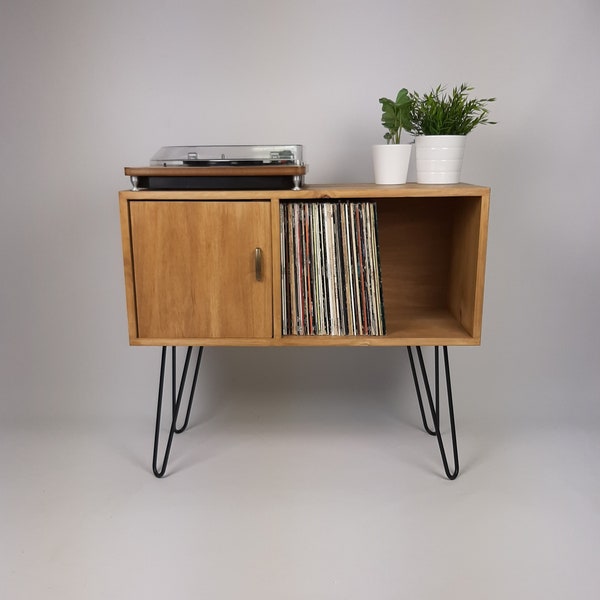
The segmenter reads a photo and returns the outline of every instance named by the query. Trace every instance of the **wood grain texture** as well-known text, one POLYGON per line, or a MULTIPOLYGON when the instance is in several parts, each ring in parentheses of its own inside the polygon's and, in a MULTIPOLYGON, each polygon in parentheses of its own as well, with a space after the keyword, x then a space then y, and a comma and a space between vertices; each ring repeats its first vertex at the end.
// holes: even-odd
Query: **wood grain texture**
POLYGON ((134 191, 120 193, 122 234, 130 342, 134 345, 293 346, 394 346, 417 345, 479 345, 481 336, 490 188, 460 183, 455 185, 418 185, 377 186, 370 184, 308 186, 298 191, 134 191), (381 265, 387 334, 383 336, 281 336, 281 285, 279 203, 297 201, 359 200, 371 200, 377 203, 381 265), (264 258, 264 281, 255 282, 254 248, 261 247, 264 258))
POLYGON ((197 338, 262 337, 272 336, 272 279, 270 205, 265 202, 166 202, 145 201, 132 203, 130 207, 133 262, 138 330, 139 337, 197 338), (263 250, 264 275, 261 281, 256 281, 255 248, 263 250))

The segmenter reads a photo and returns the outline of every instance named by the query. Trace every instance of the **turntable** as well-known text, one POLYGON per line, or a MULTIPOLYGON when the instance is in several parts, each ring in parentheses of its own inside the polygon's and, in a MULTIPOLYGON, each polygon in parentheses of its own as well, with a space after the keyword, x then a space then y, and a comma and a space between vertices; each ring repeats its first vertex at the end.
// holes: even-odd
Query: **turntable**
POLYGON ((154 190, 242 190, 301 189, 307 168, 302 159, 302 145, 224 145, 222 146, 169 146, 161 148, 151 159, 149 167, 125 167, 125 174, 130 176, 133 190, 145 189, 154 190))

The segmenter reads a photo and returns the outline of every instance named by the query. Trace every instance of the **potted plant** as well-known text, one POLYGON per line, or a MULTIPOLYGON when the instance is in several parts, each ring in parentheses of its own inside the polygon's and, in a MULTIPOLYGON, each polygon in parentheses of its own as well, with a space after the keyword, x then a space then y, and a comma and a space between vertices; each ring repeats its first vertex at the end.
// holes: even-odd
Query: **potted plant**
POLYGON ((473 99, 468 97, 473 88, 464 83, 453 88, 451 93, 446 93, 445 88, 440 85, 422 96, 416 92, 410 92, 408 103, 404 109, 407 122, 405 128, 415 136, 417 177, 418 183, 458 183, 463 159, 466 135, 479 125, 496 123, 489 120, 488 104, 496 98, 473 99))
POLYGON ((378 144, 373 146, 373 162, 376 184, 399 184, 406 183, 412 145, 408 144, 400 144, 400 139, 402 128, 406 128, 408 124, 408 108, 410 103, 409 92, 405 87, 398 92, 395 101, 384 97, 379 99, 382 111, 381 123, 387 131, 384 136, 387 144, 378 144))

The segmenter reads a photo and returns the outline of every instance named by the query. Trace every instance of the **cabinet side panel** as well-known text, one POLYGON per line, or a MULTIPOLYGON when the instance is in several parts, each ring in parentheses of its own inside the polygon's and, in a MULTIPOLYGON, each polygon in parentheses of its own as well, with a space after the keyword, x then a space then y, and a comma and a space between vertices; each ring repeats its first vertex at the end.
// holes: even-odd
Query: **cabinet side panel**
POLYGON ((184 202, 139 201, 131 204, 132 240, 139 334, 140 338, 169 338, 173 339, 200 338, 236 338, 271 337, 273 333, 272 308, 272 260, 270 202, 220 202, 216 201, 184 202), (257 278, 256 249, 262 253, 262 277, 257 278))
POLYGON ((473 338, 479 341, 481 334, 486 243, 487 239, 487 204, 482 197, 469 197, 460 200, 460 206, 456 213, 454 221, 449 302, 452 313, 473 338))

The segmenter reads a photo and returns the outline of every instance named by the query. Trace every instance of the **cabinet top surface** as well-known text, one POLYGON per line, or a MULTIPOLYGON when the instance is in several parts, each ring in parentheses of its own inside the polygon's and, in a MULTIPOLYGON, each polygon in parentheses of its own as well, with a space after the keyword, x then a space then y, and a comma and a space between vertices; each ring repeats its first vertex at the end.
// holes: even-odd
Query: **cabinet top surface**
POLYGON ((275 198, 288 199, 343 198, 348 196, 357 197, 425 197, 480 196, 489 194, 490 188, 483 186, 465 183, 451 184, 423 184, 411 183, 396 185, 378 185, 370 183, 316 184, 307 185, 299 190, 188 190, 184 191, 166 190, 146 190, 142 189, 138 191, 126 190, 120 192, 132 198, 163 198, 168 197, 174 199, 228 198, 265 199, 275 198))

